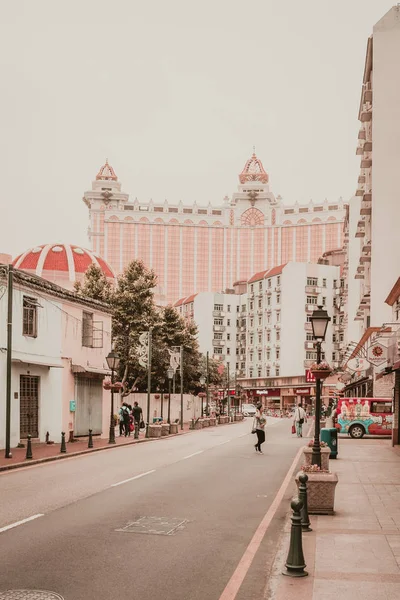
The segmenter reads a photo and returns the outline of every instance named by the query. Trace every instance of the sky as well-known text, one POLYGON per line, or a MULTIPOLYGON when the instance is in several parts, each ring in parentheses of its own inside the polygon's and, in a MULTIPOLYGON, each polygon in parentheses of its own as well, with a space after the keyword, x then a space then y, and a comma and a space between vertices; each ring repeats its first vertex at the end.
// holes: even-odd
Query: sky
POLYGON ((251 0, 67 0, 3 0, 0 27, 0 173, 1 189, 0 252, 15 255, 41 243, 71 243, 88 247, 88 210, 81 198, 107 157, 130 199, 179 202, 217 205, 237 190, 238 176, 254 147, 270 177, 270 189, 286 203, 348 199, 355 193, 360 162, 356 154, 359 104, 367 40, 375 23, 391 8, 394 0, 251 0))

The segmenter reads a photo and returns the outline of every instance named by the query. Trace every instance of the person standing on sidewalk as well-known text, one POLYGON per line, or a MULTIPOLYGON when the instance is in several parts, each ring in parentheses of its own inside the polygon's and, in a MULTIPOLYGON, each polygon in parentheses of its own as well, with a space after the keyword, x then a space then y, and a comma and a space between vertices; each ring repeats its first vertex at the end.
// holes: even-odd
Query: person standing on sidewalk
POLYGON ((294 417, 294 422, 296 429, 297 437, 302 437, 302 428, 303 424, 307 421, 306 413, 302 407, 300 401, 299 403, 295 410, 294 417))
POLYGON ((255 427, 257 438, 257 443, 255 444, 255 448, 256 452, 263 453, 261 449, 261 445, 265 442, 265 433, 266 419, 262 411, 262 403, 257 403, 257 409, 255 417, 255 427))
POLYGON ((139 435, 140 423, 143 418, 142 414, 143 416, 142 408, 139 406, 137 401, 135 401, 133 407, 132 411, 134 422, 134 439, 139 439, 139 435))

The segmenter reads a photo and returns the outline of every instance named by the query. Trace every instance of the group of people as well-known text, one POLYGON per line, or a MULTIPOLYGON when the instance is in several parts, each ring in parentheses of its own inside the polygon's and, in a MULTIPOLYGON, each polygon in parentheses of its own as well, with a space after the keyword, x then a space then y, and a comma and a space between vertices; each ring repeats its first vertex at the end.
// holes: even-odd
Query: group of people
POLYGON ((119 428, 120 436, 130 436, 133 431, 134 433, 134 438, 137 439, 139 438, 139 432, 143 418, 143 414, 142 409, 135 400, 133 407, 125 402, 121 406, 119 410, 119 428))
MULTIPOLYGON (((266 418, 263 411, 263 406, 261 402, 258 402, 256 406, 256 413, 254 419, 252 432, 257 435, 257 443, 254 445, 256 452, 263 454, 261 446, 265 441, 265 436, 266 418)), ((307 414, 300 402, 294 411, 293 422, 297 436, 298 437, 302 437, 302 428, 304 423, 307 422, 307 414)))

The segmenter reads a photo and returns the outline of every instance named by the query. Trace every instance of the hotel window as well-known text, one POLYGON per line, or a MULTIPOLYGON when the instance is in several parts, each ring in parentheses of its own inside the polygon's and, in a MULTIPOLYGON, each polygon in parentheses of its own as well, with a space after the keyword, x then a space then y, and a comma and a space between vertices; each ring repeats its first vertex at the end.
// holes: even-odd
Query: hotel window
POLYGON ((270 377, 270 370, 268 367, 266 370, 266 377, 270 377))
POLYGON ((258 301, 258 308, 262 308, 262 301, 260 298, 258 301))
POLYGON ((259 350, 258 355, 258 360, 261 361, 262 359, 262 354, 259 350))
POLYGON ((24 295, 23 300, 23 335, 30 337, 37 337, 37 311, 38 303, 36 299, 24 295))
POLYGON ((325 306, 326 306, 326 297, 322 297, 322 305, 325 306))
POLYGON ((327 287, 327 280, 325 277, 322 281, 322 285, 323 287, 327 287))
POLYGON ((277 322, 280 322, 280 312, 277 312, 276 314, 277 322))
POLYGON ((307 296, 307 304, 315 304, 316 306, 317 302, 317 296, 307 296))
POLYGON ((266 354, 267 360, 270 360, 270 351, 268 350, 266 354))
POLYGON ((227 319, 227 325, 229 328, 231 324, 231 320, 229 319, 227 319))
POLYGON ((231 312, 231 305, 227 305, 227 312, 231 312))
POLYGON ((258 342, 261 343, 262 343, 262 334, 260 334, 262 333, 258 334, 258 342))
POLYGON ((227 346, 226 351, 227 355, 230 355, 230 348, 228 347, 227 346))
POLYGON ((279 341, 280 341, 280 331, 277 331, 276 334, 276 340, 279 341))
POLYGON ((280 351, 278 348, 276 351, 276 359, 279 359, 280 357, 280 351))
POLYGON ((280 370, 277 366, 276 370, 275 368, 276 376, 279 376, 280 374, 280 370))
POLYGON ((227 333, 227 341, 230 341, 231 337, 230 333, 227 333))
POLYGON ((277 294, 276 300, 279 305, 280 302, 280 296, 281 295, 277 294))
POLYGON ((262 373, 261 368, 259 368, 258 371, 258 377, 261 377, 262 373))

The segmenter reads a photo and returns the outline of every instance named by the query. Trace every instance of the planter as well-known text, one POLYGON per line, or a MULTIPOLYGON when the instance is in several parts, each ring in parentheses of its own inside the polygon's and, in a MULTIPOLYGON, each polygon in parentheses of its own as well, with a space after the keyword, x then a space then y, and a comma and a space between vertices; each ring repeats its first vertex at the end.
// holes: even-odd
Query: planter
POLYGON ((177 434, 178 432, 178 423, 171 423, 170 426, 170 434, 177 434))
MULTIPOLYGON (((322 472, 317 473, 307 473, 308 477, 307 488, 308 511, 310 514, 323 515, 334 515, 334 509, 335 489, 338 482, 338 477, 336 473, 322 472)), ((299 478, 301 471, 296 475, 296 483, 299 487, 299 478)))
POLYGON ((194 429, 197 430, 202 429, 203 427, 203 419, 199 418, 194 424, 194 429))
POLYGON ((205 418, 204 417, 202 425, 204 429, 204 427, 209 427, 210 425, 210 420, 209 418, 205 418))
POLYGON ((150 424, 148 430, 149 438, 157 438, 161 437, 162 425, 150 424))
POLYGON ((210 417, 209 420, 209 425, 211 426, 215 426, 216 424, 216 417, 210 417))
POLYGON ((219 423, 221 424, 225 424, 229 422, 229 417, 226 415, 223 415, 219 416, 219 423))
POLYGON ((167 422, 167 424, 162 424, 161 427, 161 436, 168 436, 170 432, 170 426, 167 422))
MULTIPOLYGON (((329 469, 329 457, 331 451, 329 447, 322 447, 321 450, 321 469, 328 471, 329 469)), ((312 448, 307 446, 303 450, 305 460, 304 464, 308 466, 312 464, 312 448)))

